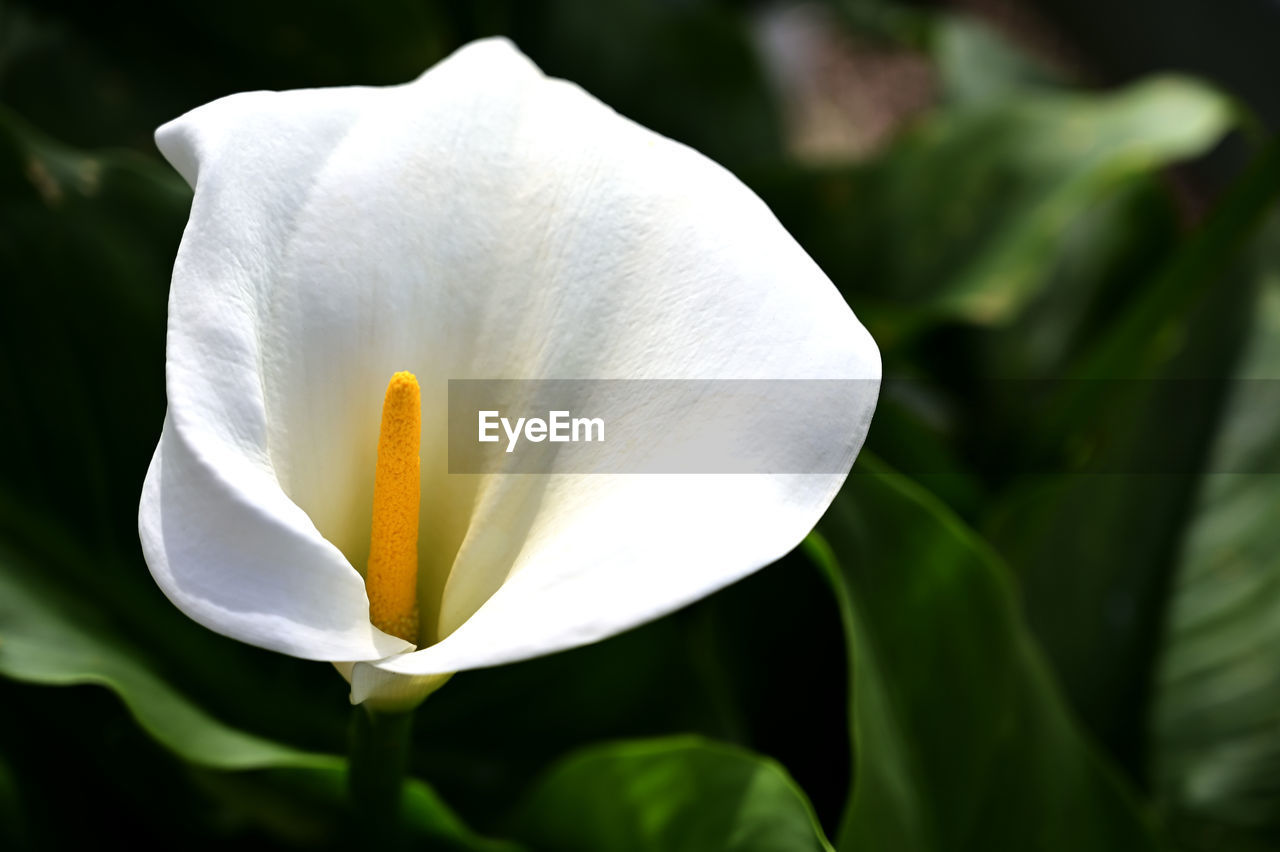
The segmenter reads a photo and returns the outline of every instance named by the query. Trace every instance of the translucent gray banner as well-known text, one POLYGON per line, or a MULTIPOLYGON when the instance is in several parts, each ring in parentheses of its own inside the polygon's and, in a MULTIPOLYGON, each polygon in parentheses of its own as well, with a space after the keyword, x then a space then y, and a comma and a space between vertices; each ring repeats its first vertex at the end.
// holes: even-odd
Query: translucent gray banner
POLYGON ((846 472, 858 447, 852 440, 831 441, 833 435, 864 435, 878 394, 878 382, 860 380, 450 380, 449 385, 449 472, 456 474, 503 473, 534 474, 826 474, 846 472))
POLYGON ((971 386, 949 388, 939 383, 892 376, 882 382, 880 406, 868 441, 897 471, 914 476, 977 474, 992 482, 1031 475, 1178 476, 1209 474, 1280 474, 1280 380, 1267 378, 1083 379, 987 380, 971 386))

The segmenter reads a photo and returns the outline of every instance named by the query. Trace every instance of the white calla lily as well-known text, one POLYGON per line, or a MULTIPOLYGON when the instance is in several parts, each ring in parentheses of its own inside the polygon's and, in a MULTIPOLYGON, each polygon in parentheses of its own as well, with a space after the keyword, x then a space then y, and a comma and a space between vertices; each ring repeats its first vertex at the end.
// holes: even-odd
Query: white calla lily
POLYGON ((159 129, 158 147, 196 190, 172 279, 167 347, 168 412, 140 502, 140 534, 150 571, 169 598, 193 619, 227 636, 298 657, 334 662, 351 683, 351 700, 389 708, 412 705, 458 670, 513 662, 591 642, 653 619, 725 586, 787 553, 813 527, 844 479, 869 426, 880 371, 878 349, 829 281, 749 189, 708 158, 621 117, 572 84, 547 78, 506 41, 473 42, 406 86, 242 93, 202 106, 159 129), (459 378, 862 379, 871 389, 859 410, 802 424, 814 447, 836 448, 845 462, 840 471, 814 474, 461 476, 446 471, 446 383, 459 378), (418 588, 422 648, 373 626, 364 578, 383 392, 396 371, 411 370, 422 383, 418 588))

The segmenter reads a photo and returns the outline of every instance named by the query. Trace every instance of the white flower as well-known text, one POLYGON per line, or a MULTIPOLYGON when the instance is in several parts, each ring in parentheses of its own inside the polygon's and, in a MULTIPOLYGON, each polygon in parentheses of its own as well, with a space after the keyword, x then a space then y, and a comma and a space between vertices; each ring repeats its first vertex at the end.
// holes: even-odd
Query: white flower
POLYGON ((505 40, 469 44, 412 83, 397 87, 242 93, 204 105, 159 129, 158 147, 196 190, 173 274, 167 344, 168 413, 140 502, 140 532, 147 563, 165 594, 193 620, 236 639, 302 658, 333 661, 351 682, 351 699, 385 707, 411 706, 458 670, 513 662, 591 642, 650 620, 721 588, 784 555, 806 535, 838 490, 868 429, 880 372, 878 349, 832 285, 755 196, 724 169, 693 151, 624 119, 569 82, 547 79, 505 40), (867 379, 863 404, 840 418, 799 413, 808 445, 842 453, 843 470, 827 474, 450 476, 446 458, 446 380, 462 378, 867 379), (422 648, 373 626, 363 573, 368 562, 376 453, 384 389, 396 371, 411 370, 422 383, 418 587, 422 648))

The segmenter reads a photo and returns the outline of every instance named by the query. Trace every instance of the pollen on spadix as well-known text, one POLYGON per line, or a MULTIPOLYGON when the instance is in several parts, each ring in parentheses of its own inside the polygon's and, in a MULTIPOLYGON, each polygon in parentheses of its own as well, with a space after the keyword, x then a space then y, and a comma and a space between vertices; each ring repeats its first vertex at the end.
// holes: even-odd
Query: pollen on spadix
POLYGON ((377 449, 370 547, 365 579, 372 624, 382 631, 416 644, 419 624, 417 597, 418 557, 417 553, 420 495, 420 465, 419 450, 421 429, 420 386, 411 372, 397 372, 390 379, 384 399, 377 449))

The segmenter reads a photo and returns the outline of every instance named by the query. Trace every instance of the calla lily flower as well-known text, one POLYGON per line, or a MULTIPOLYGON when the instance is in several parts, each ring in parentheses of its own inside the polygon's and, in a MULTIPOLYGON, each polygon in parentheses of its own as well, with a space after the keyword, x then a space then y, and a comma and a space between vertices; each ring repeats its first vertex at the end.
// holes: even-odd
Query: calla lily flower
POLYGON ((163 592, 192 619, 229 637, 296 657, 333 662, 350 683, 352 702, 388 709, 411 707, 455 672, 517 661, 592 642, 666 614, 786 555, 817 522, 843 481, 868 429, 880 377, 879 350, 830 282, 753 193, 709 158, 625 119, 571 83, 547 78, 506 40, 487 40, 467 45, 408 85, 236 94, 195 109, 157 130, 158 147, 195 190, 172 278, 167 335, 167 414, 140 501, 140 534, 147 563, 163 592), (806 443, 845 460, 834 473, 450 475, 446 457, 447 381, 457 379, 859 379, 868 383, 864 404, 840 417, 815 415, 802 423, 806 443), (380 552, 397 550, 412 572, 393 577, 413 605, 387 617, 371 616, 371 603, 404 596, 373 576, 380 552))

